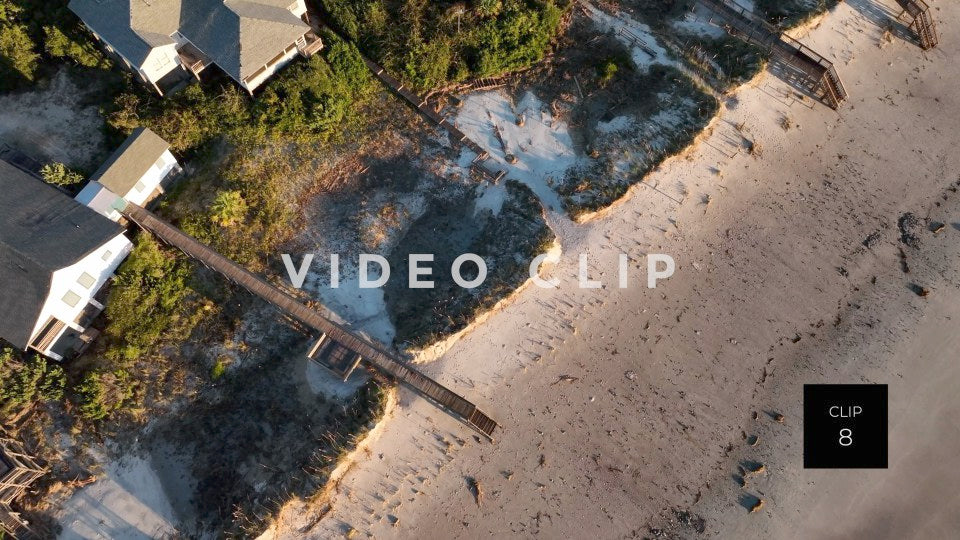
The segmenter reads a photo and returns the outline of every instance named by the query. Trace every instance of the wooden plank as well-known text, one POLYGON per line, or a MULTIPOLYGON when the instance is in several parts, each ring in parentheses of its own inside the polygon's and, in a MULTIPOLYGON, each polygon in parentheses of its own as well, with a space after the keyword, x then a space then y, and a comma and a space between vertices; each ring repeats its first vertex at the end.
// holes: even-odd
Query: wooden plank
MULTIPOLYGON (((345 347, 383 374, 429 398, 487 437, 491 437, 497 423, 479 425, 470 420, 478 410, 474 404, 411 367, 398 357, 373 341, 360 337, 316 310, 305 305, 286 292, 240 266, 139 206, 129 202, 121 213, 142 228, 234 282, 273 305, 285 314, 322 334, 331 345, 345 347)), ((327 365, 336 372, 352 371, 355 366, 346 370, 327 365)))

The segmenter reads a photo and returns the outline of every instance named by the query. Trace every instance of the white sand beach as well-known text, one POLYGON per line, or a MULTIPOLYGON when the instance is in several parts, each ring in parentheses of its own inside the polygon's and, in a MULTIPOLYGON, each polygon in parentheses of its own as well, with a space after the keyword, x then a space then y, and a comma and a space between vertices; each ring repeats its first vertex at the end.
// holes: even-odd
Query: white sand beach
POLYGON ((338 484, 327 506, 295 507, 296 517, 268 535, 280 538, 327 538, 352 531, 375 537, 462 538, 520 536, 609 538, 650 534, 650 527, 675 527, 672 510, 687 510, 704 518, 707 538, 931 538, 960 530, 956 490, 960 367, 956 362, 960 289, 960 196, 950 189, 960 179, 960 87, 960 45, 953 37, 960 24, 960 6, 950 2, 933 2, 942 37, 940 47, 927 53, 897 37, 885 41, 876 10, 894 1, 852 0, 840 5, 802 40, 834 61, 851 97, 838 112, 799 98, 785 83, 768 74, 726 101, 722 115, 697 147, 663 165, 623 202, 583 225, 565 224, 559 232, 564 255, 550 274, 562 280, 557 290, 525 288, 514 302, 460 340, 441 359, 423 366, 426 372, 461 390, 503 425, 494 443, 481 442, 465 427, 403 389, 398 407, 364 457, 338 484), (814 382, 890 384, 890 467, 886 470, 811 471, 802 469, 802 384, 814 382), (897 221, 906 212, 947 224, 938 235, 923 228, 919 249, 900 244, 897 221), (668 253, 677 260, 677 273, 654 290, 645 288, 643 254, 668 253), (577 289, 576 269, 578 253, 586 253, 603 289, 577 289), (732 478, 743 460, 764 462, 767 472, 742 489, 732 478), (617 257, 624 252, 635 261, 629 289, 617 288, 617 257), (742 502, 746 496, 764 498, 764 510, 750 515, 742 502), (746 138, 763 146, 757 156, 740 151, 746 138), (916 283, 932 292, 924 299, 909 288, 916 283), (911 272, 903 273, 899 249, 904 249, 911 272), (758 446, 747 446, 743 435, 760 435, 758 446), (784 413, 784 424, 773 422, 770 412, 784 413))

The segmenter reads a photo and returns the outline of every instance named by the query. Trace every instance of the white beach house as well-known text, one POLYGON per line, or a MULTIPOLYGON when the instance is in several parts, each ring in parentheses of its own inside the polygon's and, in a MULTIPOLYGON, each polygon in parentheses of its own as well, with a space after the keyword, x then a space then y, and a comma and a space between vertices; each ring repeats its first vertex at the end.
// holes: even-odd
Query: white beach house
POLYGON ((250 93, 297 55, 309 56, 322 48, 322 41, 307 23, 307 10, 304 0, 116 0, 71 0, 69 6, 107 50, 118 57, 145 82, 161 94, 191 74, 196 77, 209 66, 216 65, 250 93))
POLYGON ((97 332, 88 326, 104 306, 95 297, 132 248, 121 226, 4 161, 0 161, 0 338, 24 350, 33 350, 57 360, 82 349, 96 337, 97 332))
POLYGON ((169 175, 181 172, 181 167, 169 149, 169 143, 147 128, 137 128, 97 171, 91 176, 90 181, 77 196, 76 200, 115 221, 120 220, 120 214, 115 204, 118 197, 135 204, 143 206, 163 192, 162 183, 169 175))

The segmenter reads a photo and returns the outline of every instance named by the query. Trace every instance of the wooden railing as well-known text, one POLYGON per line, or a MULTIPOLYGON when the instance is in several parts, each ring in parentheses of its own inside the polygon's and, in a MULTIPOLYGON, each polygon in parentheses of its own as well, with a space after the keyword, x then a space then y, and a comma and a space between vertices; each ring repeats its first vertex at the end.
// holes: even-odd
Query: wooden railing
POLYGON ((491 439, 497 424, 469 401, 423 374, 380 345, 348 330, 317 310, 305 305, 283 290, 252 273, 139 206, 129 202, 121 213, 126 217, 164 242, 179 249, 185 254, 263 299, 288 316, 319 332, 324 336, 359 355, 364 362, 382 374, 416 391, 491 439))
POLYGON ((759 17, 743 6, 731 0, 698 0, 706 7, 720 18, 729 33, 755 45, 762 47, 805 75, 812 84, 812 90, 830 107, 836 109, 847 96, 846 91, 835 68, 830 61, 759 17))

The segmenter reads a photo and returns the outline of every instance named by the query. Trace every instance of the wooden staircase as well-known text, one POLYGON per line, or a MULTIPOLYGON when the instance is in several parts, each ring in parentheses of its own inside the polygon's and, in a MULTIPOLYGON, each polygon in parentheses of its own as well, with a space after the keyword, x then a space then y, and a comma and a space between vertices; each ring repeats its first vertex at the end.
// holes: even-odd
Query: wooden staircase
POLYGON ((934 48, 938 45, 939 39, 934 21, 930 12, 930 9, 924 0, 896 0, 903 10, 898 17, 898 19, 906 15, 912 19, 909 26, 917 35, 922 49, 927 50, 934 48))
POLYGON ((839 108, 840 103, 847 98, 847 93, 836 70, 831 62, 797 40, 787 35, 777 28, 771 25, 744 7, 731 0, 699 0, 701 4, 715 14, 720 23, 730 34, 762 48, 801 74, 804 78, 797 82, 833 109, 839 108))

